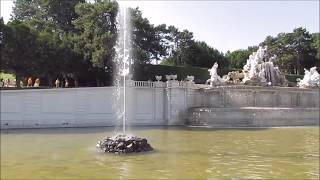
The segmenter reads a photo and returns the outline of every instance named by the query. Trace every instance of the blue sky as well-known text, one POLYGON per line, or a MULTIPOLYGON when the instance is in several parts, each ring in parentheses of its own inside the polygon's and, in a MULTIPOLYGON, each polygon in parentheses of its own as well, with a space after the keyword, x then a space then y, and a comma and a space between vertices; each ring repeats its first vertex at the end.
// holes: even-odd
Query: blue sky
MULTIPOLYGON (((310 33, 319 32, 319 1, 121 1, 124 5, 132 7, 139 7, 145 17, 149 19, 151 23, 156 25, 164 23, 168 25, 173 25, 182 30, 187 29, 193 32, 196 40, 204 41, 211 46, 223 52, 230 50, 244 49, 249 46, 256 45, 263 41, 268 34, 274 36, 281 32, 290 32, 296 27, 305 27, 310 33)), ((10 14, 13 4, 11 0, 1 0, 1 15, 6 21, 10 18, 10 14)))

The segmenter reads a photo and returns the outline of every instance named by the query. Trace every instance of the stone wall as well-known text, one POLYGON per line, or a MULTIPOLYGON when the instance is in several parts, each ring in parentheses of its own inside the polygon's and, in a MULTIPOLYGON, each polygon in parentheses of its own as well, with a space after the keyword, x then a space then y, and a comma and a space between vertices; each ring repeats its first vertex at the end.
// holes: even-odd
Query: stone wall
MULTIPOLYGON (((95 87, 93 88, 70 88, 48 89, 12 90, 1 91, 1 128, 19 128, 58 127, 70 127, 93 126, 113 126, 117 124, 121 124, 121 121, 117 115, 117 107, 114 106, 116 103, 113 95, 115 91, 115 87, 95 87)), ((164 125, 164 88, 134 87, 127 87, 127 107, 128 124, 133 125, 164 125)), ((119 98, 120 106, 123 99, 119 98)))
MULTIPOLYGON (((319 89, 311 89, 260 87, 237 86, 223 87, 218 87, 210 89, 203 89, 191 82, 180 82, 171 80, 166 83, 158 82, 135 81, 129 82, 126 90, 127 96, 127 115, 128 119, 127 124, 132 125, 203 125, 208 124, 220 126, 222 122, 229 124, 228 126, 238 126, 232 121, 236 121, 245 126, 253 125, 307 125, 314 124, 315 119, 318 120, 319 114, 319 89), (297 117, 294 121, 300 123, 295 123, 291 121, 292 117, 297 117), (203 110, 209 107, 210 114, 203 110), (311 122, 305 120, 312 119, 311 122)), ((114 97, 115 87, 94 87, 90 88, 69 88, 47 89, 9 90, 1 90, 1 128, 30 128, 53 127, 76 127, 99 126, 110 126, 121 125, 121 120, 114 105, 124 101, 120 98, 116 103, 114 97)), ((119 89, 121 93, 124 90, 119 89)))
POLYGON ((319 89, 310 89, 275 87, 236 86, 222 86, 209 89, 204 89, 199 91, 203 99, 201 106, 189 108, 188 113, 187 124, 193 126, 227 127, 259 127, 282 126, 294 126, 319 125, 319 89))
POLYGON ((205 89, 201 91, 204 100, 202 106, 205 107, 293 107, 319 107, 319 89, 305 89, 288 87, 268 87, 246 86, 224 86, 210 89, 205 89))
POLYGON ((230 108, 193 108, 189 109, 189 114, 188 118, 187 125, 194 126, 219 127, 262 127, 285 126, 319 126, 319 108, 299 108, 259 107, 234 107, 230 108))

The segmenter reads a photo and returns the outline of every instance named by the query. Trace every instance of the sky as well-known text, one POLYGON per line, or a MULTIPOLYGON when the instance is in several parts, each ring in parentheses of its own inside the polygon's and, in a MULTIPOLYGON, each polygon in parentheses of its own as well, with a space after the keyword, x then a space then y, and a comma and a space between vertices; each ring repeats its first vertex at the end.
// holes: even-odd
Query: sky
MULTIPOLYGON (((310 33, 319 32, 319 0, 313 1, 189 1, 150 1, 130 1, 123 0, 119 3, 131 7, 138 7, 142 11, 143 17, 149 18, 150 23, 155 25, 164 24, 177 26, 181 30, 186 29, 194 33, 194 40, 204 41, 209 45, 223 52, 232 51, 239 49, 245 49, 249 46, 257 45, 265 39, 267 35, 275 36, 279 33, 284 32, 290 32, 297 27, 305 27, 310 33)), ((1 0, 1 15, 6 23, 9 19, 13 4, 13 0, 1 0)))

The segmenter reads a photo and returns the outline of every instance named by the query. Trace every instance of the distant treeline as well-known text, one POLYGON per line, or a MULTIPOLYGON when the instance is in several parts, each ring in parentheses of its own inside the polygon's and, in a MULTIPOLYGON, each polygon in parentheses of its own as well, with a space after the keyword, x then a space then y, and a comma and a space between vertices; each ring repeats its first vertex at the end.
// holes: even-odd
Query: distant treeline
MULTIPOLYGON (((5 25, 2 17, 0 22, 1 64, 1 71, 12 73, 16 75, 18 87, 21 79, 31 76, 43 78, 50 87, 56 78, 65 79, 72 79, 82 86, 96 86, 111 85, 115 71, 115 48, 118 32, 117 15, 119 8, 117 1, 103 0, 97 0, 93 2, 87 2, 83 0, 69 0, 65 1, 47 0, 16 0, 11 20, 5 25)), ((156 26, 150 23, 148 19, 143 17, 141 11, 137 8, 131 8, 132 36, 131 42, 132 48, 131 58, 134 66, 148 64, 154 62, 166 65, 188 67, 195 66, 209 69, 216 61, 221 69, 241 69, 249 55, 256 50, 258 46, 248 47, 248 49, 229 52, 225 54, 209 46, 204 42, 196 41, 193 37, 193 33, 187 30, 180 30, 175 27, 164 24, 156 26)), ((278 55, 278 64, 283 72, 298 74, 303 73, 303 69, 320 64, 319 46, 319 33, 311 34, 304 28, 297 28, 289 33, 281 33, 274 37, 269 36, 259 45, 268 45, 269 53, 278 55)), ((161 68, 155 72, 168 72, 161 68)), ((195 71, 188 74, 198 73, 195 71)), ((154 77, 146 77, 149 79, 154 77)))

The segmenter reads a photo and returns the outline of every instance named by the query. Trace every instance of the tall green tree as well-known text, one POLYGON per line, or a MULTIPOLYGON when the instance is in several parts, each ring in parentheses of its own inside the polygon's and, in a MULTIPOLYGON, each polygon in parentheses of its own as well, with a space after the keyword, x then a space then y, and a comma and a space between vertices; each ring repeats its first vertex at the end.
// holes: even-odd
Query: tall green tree
POLYGON ((55 31, 59 29, 66 32, 74 31, 75 29, 73 23, 77 16, 75 10, 75 6, 79 3, 85 2, 85 0, 16 0, 14 5, 12 19, 23 21, 27 23, 32 27, 40 31, 46 30, 49 31, 55 31))
POLYGON ((185 54, 192 45, 192 43, 194 43, 193 37, 193 33, 187 30, 179 31, 179 29, 173 26, 169 26, 167 30, 168 31, 168 35, 166 37, 169 42, 169 48, 168 46, 169 52, 170 57, 166 60, 171 61, 172 61, 173 65, 176 65, 181 66, 186 65, 186 62, 188 58, 189 57, 185 54))
POLYGON ((35 29, 39 31, 47 30, 51 31, 54 29, 56 29, 52 21, 52 18, 49 17, 48 14, 46 7, 46 0, 15 0, 14 3, 13 11, 11 19, 14 20, 22 21, 30 26, 30 27, 35 29))
POLYGON ((83 3, 86 1, 84 0, 46 0, 44 6, 47 15, 53 23, 54 24, 60 29, 64 32, 73 32, 76 30, 74 26, 74 21, 78 18, 78 14, 75 11, 75 6, 79 3, 83 3))
POLYGON ((35 51, 39 60, 39 67, 35 67, 34 73, 40 74, 48 79, 49 85, 52 85, 53 79, 61 76, 66 77, 67 74, 71 74, 76 80, 79 73, 83 71, 83 63, 83 59, 79 54, 74 51, 75 43, 73 40, 77 30, 74 25, 74 21, 79 17, 75 12, 75 6, 79 3, 84 2, 84 0, 16 0, 14 9, 12 19, 22 21, 37 32, 37 47, 35 51), (72 69, 67 67, 73 67, 72 69))
POLYGON ((315 63, 317 67, 319 67, 320 69, 320 33, 313 33, 312 36, 312 46, 314 50, 315 48, 316 53, 315 57, 316 63, 315 63))
POLYGON ((130 9, 131 22, 132 26, 132 42, 131 40, 132 48, 132 58, 135 63, 149 63, 153 60, 159 60, 167 54, 166 43, 164 38, 166 34, 166 25, 162 24, 163 25, 155 26, 150 23, 148 19, 142 17, 142 12, 137 8, 133 8, 135 9, 130 9))
POLYGON ((117 2, 113 1, 97 1, 94 3, 78 3, 74 11, 78 14, 78 18, 74 22, 75 26, 79 32, 74 36, 74 40, 75 44, 74 48, 77 53, 82 55, 85 60, 91 63, 93 67, 96 71, 97 83, 101 80, 97 77, 102 77, 106 74, 104 71, 105 68, 110 70, 107 74, 110 80, 113 67, 113 63, 112 61, 115 55, 115 49, 117 34, 117 23, 116 19, 118 10, 118 6, 117 2))
POLYGON ((218 50, 213 48, 209 46, 204 42, 196 41, 193 38, 193 33, 188 31, 189 30, 180 31, 173 26, 169 26, 167 31, 169 32, 166 38, 169 43, 166 43, 170 46, 167 48, 169 51, 169 57, 165 59, 162 63, 163 64, 178 66, 194 66, 210 68, 216 61, 221 68, 228 66, 228 62, 223 53, 219 52, 218 50))
POLYGON ((217 62, 218 63, 220 68, 226 67, 228 66, 228 62, 223 53, 218 51, 218 50, 213 48, 209 46, 204 42, 203 42, 195 41, 197 42, 192 42, 190 46, 185 52, 187 56, 186 64, 190 66, 195 66, 208 68, 212 67, 215 62, 217 62))
POLYGON ((7 71, 15 73, 16 77, 16 82, 17 87, 20 87, 20 83, 21 77, 28 75, 33 74, 39 66, 36 56, 37 45, 36 44, 37 37, 35 32, 34 32, 26 25, 23 22, 15 20, 7 24, 7 26, 1 25, 3 30, 3 34, 1 54, 1 67, 7 71))
POLYGON ((317 50, 315 46, 313 46, 313 42, 312 35, 304 28, 294 28, 293 32, 287 33, 280 33, 275 37, 268 36, 265 40, 261 45, 267 45, 269 54, 273 54, 277 55, 278 59, 277 63, 284 72, 295 74, 303 74, 305 68, 309 68, 316 65, 316 58, 317 50))
POLYGON ((225 56, 228 59, 229 65, 231 68, 242 69, 245 64, 246 64, 247 60, 252 53, 257 50, 257 47, 255 46, 251 47, 246 48, 248 49, 242 49, 227 53, 229 54, 225 56))

